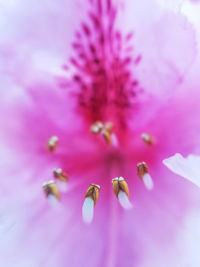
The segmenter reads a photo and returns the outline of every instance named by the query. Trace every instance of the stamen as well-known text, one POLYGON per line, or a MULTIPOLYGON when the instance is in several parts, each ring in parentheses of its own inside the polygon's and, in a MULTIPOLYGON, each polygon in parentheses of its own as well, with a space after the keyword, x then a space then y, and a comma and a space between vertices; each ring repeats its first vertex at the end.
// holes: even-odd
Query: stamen
POLYGON ((60 194, 56 185, 53 180, 51 180, 49 181, 44 183, 43 185, 43 189, 46 196, 46 197, 52 201, 58 200, 59 202, 60 200, 60 194))
POLYGON ((153 181, 149 173, 149 169, 146 163, 144 162, 140 163, 137 166, 138 171, 138 175, 143 181, 145 186, 148 190, 152 190, 154 186, 153 181))
POLYGON ((149 173, 149 169, 146 163, 145 162, 141 162, 143 163, 139 163, 137 166, 138 170, 138 176, 141 178, 143 178, 144 175, 148 173, 149 173))
POLYGON ((154 139, 151 135, 147 133, 143 133, 141 136, 141 137, 145 144, 150 145, 148 146, 152 146, 154 143, 154 139))
POLYGON ((105 131, 106 130, 111 134, 113 132, 113 128, 114 128, 112 123, 110 122, 106 122, 104 126, 105 131))
POLYGON ((116 136, 113 132, 113 128, 114 128, 112 123, 110 122, 106 122, 104 125, 102 122, 98 121, 92 125, 90 129, 92 133, 97 134, 101 134, 105 140, 108 145, 112 145, 116 147, 118 146, 118 141, 116 136))
POLYGON ((92 125, 90 129, 92 133, 96 134, 100 133, 103 128, 103 123, 99 121, 96 122, 92 125))
POLYGON ((116 134, 114 132, 114 128, 113 123, 109 122, 106 122, 104 126, 104 128, 107 133, 107 137, 104 136, 105 140, 106 138, 107 143, 112 145, 112 146, 116 147, 120 144, 118 144, 118 140, 116 134))
POLYGON ((66 182, 68 181, 68 175, 64 172, 63 171, 61 168, 58 168, 54 169, 53 173, 55 178, 59 180, 59 181, 66 182))
POLYGON ((92 222, 94 214, 94 206, 95 206, 97 202, 99 197, 99 193, 100 187, 99 185, 91 184, 87 190, 86 195, 85 193, 85 198, 82 209, 82 213, 83 221, 88 224, 90 224, 92 222))
POLYGON ((104 138, 106 142, 106 143, 110 145, 112 142, 111 135, 109 131, 105 129, 104 128, 101 132, 101 133, 104 138))
POLYGON ((57 136, 53 136, 51 137, 50 137, 47 143, 47 149, 51 152, 55 151, 58 145, 58 137, 57 136))
POLYGON ((128 185, 124 179, 123 177, 119 177, 112 179, 113 187, 113 189, 114 193, 118 199, 121 206, 125 209, 129 209, 133 206, 132 205, 129 200, 129 190, 128 185))
POLYGON ((55 178, 57 179, 57 185, 60 191, 65 192, 67 191, 67 185, 68 179, 68 175, 64 172, 63 171, 61 168, 57 168, 55 169, 54 169, 53 173, 55 178))

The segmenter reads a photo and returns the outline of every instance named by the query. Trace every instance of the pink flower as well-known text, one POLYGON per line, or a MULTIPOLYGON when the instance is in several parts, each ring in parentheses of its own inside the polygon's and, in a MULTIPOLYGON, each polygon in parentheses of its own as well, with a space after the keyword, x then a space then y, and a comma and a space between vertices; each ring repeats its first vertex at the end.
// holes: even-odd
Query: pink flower
POLYGON ((199 148, 198 124, 199 100, 196 72, 198 61, 196 61, 198 40, 193 27, 180 12, 180 1, 110 1, 93 0, 87 1, 58 0, 54 2, 45 0, 37 1, 16 0, 1 3, 0 43, 2 100, 1 107, 1 189, 0 193, 1 235, 0 249, 2 267, 58 267, 73 266, 133 267, 199 266, 198 211, 199 192, 191 184, 183 183, 161 164, 164 159, 177 152, 188 154, 199 148))

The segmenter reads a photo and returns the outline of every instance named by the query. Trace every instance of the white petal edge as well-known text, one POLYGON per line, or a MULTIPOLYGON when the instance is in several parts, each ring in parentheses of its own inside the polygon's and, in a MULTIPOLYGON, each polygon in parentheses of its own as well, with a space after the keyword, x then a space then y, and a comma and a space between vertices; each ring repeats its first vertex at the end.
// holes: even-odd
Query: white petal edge
POLYGON ((173 172, 179 175, 193 183, 199 187, 200 187, 200 156, 195 155, 191 154, 185 158, 180 154, 178 153, 174 155, 173 156, 163 160, 163 164, 173 172))

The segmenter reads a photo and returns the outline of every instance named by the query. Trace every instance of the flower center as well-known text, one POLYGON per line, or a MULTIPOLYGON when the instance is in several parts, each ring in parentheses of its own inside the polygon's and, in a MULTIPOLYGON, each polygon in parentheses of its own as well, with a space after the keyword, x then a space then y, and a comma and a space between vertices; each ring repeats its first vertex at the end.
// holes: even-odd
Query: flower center
MULTIPOLYGON (((124 36, 121 32, 114 27, 116 23, 117 8, 109 1, 95 0, 97 1, 90 1, 91 7, 87 21, 82 23, 80 30, 76 32, 75 39, 72 45, 73 54, 70 59, 70 66, 64 69, 73 68, 72 86, 77 93, 78 105, 79 112, 90 125, 90 132, 101 142, 103 146, 107 145, 108 147, 104 156, 108 172, 112 181, 113 191, 121 206, 126 209, 130 209, 132 206, 129 197, 129 187, 126 179, 121 176, 114 178, 116 174, 113 174, 113 169, 118 168, 119 172, 123 171, 124 161, 125 160, 121 153, 121 136, 125 136, 129 116, 132 115, 135 101, 139 91, 139 83, 133 73, 135 66, 140 62, 141 56, 133 56, 131 41, 133 34, 129 33, 124 36)), ((46 197, 60 201, 60 190, 65 191, 68 180, 68 175, 61 168, 57 168, 52 172, 55 180, 45 183, 43 187, 46 197)), ((94 208, 97 203, 100 192, 100 186, 95 184, 90 184, 86 192, 82 209, 82 215, 84 223, 91 223, 94 215, 94 208)), ((138 163, 138 175, 148 190, 153 189, 153 183, 146 162, 138 163)), ((55 153, 59 144, 58 136, 51 136, 47 143, 48 152, 55 153)), ((145 144, 149 146, 154 145, 154 140, 152 136, 145 132, 141 137, 145 144)))

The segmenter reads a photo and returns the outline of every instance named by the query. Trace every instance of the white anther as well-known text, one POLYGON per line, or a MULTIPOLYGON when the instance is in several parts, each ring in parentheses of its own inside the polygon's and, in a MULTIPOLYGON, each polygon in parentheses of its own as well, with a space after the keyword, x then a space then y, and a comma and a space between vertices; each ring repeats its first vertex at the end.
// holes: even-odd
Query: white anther
POLYGON ((146 188, 146 189, 151 190, 153 189, 154 185, 153 181, 149 173, 148 173, 144 174, 144 175, 142 179, 146 188))
POLYGON ((94 214, 94 200, 92 198, 88 197, 86 198, 85 198, 82 208, 82 216, 83 220, 86 224, 90 224, 92 222, 94 214))
POLYGON ((50 205, 55 207, 58 206, 59 202, 59 200, 53 195, 49 194, 47 197, 48 201, 49 201, 50 205))
POLYGON ((92 129, 94 133, 98 133, 99 131, 99 127, 95 125, 94 127, 93 125, 93 129, 92 129))
POLYGON ((55 168, 54 170, 57 174, 61 174, 62 173, 62 169, 60 168, 55 168))
POLYGON ((49 140, 49 145, 54 145, 57 141, 58 143, 58 137, 56 136, 52 136, 49 140))
POLYGON ((147 133, 143 133, 141 136, 141 137, 145 144, 146 143, 148 145, 153 145, 154 141, 154 139, 151 135, 147 133))
POLYGON ((118 197, 120 205, 125 209, 131 209, 132 207, 132 206, 131 202, 130 202, 128 197, 126 193, 120 190, 118 194, 118 197))

